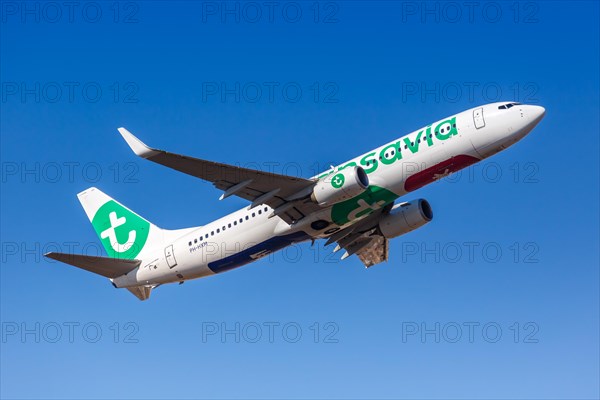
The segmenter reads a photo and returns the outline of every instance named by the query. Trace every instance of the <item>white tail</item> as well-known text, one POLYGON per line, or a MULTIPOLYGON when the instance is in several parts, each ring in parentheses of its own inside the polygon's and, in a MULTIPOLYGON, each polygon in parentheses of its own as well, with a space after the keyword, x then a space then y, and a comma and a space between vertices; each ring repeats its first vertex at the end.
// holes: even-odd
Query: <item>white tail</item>
POLYGON ((145 254, 164 245, 164 231, 113 199, 98 189, 92 187, 78 194, 78 198, 103 245, 108 255, 113 258, 130 259, 143 259, 145 254))

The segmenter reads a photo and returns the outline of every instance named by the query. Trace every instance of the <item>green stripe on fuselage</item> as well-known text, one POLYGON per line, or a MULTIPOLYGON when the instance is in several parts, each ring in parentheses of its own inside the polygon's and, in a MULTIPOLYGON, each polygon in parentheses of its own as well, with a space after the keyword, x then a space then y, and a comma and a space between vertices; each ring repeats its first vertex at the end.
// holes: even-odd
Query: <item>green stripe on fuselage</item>
POLYGON ((349 222, 365 216, 377 210, 394 201, 399 197, 392 192, 384 188, 377 186, 370 186, 362 193, 354 198, 332 205, 331 214, 332 221, 339 225, 344 225, 349 222))

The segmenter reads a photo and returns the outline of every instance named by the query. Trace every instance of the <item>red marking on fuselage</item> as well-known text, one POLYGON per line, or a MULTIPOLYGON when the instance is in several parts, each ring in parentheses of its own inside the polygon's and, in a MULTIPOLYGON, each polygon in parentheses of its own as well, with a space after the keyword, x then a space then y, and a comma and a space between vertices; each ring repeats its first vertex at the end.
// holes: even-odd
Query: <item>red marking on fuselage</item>
POLYGON ((457 155, 424 170, 416 173, 407 179, 404 186, 405 191, 410 192, 415 190, 455 172, 467 167, 480 161, 480 159, 469 155, 457 155))

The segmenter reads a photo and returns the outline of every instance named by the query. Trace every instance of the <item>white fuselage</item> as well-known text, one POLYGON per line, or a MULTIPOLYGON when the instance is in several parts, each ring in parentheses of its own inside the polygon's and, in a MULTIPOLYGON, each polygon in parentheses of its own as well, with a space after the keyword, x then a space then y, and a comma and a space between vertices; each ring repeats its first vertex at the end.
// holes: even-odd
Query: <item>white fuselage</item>
POLYGON ((527 135, 544 115, 543 107, 502 102, 489 104, 471 109, 441 120, 386 144, 346 162, 314 178, 322 178, 336 171, 355 165, 360 166, 368 173, 370 194, 340 204, 326 207, 290 225, 277 216, 269 218, 272 208, 264 204, 251 209, 244 208, 201 227, 186 230, 176 238, 165 238, 164 249, 157 250, 156 254, 144 258, 139 268, 135 272, 112 280, 117 287, 127 287, 140 285, 169 283, 202 277, 239 267, 296 242, 326 237, 338 230, 354 223, 405 194, 477 162, 507 148, 527 135), (325 229, 315 230, 310 224, 320 220, 328 221, 325 229), (516 104, 507 108, 506 104, 516 104))

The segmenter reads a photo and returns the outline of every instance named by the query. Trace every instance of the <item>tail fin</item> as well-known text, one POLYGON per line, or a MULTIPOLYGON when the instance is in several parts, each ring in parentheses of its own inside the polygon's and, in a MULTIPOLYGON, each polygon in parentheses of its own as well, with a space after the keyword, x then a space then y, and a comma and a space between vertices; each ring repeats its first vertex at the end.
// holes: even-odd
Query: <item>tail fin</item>
MULTIPOLYGON (((114 280, 139 268, 147 257, 156 256, 156 251, 164 248, 165 240, 172 240, 197 228, 192 228, 173 230, 162 230, 96 188, 92 187, 78 194, 78 198, 103 245, 109 257, 78 255, 59 253, 47 253, 45 256, 109 278, 117 288, 114 280)), ((140 300, 149 299, 151 291, 159 284, 142 284, 138 286, 125 287, 140 300)), ((134 276, 134 284, 138 283, 134 276)))
POLYGON ((103 245, 109 257, 124 259, 142 259, 147 250, 161 246, 163 242, 163 234, 162 230, 96 188, 92 187, 78 194, 78 198, 103 245))

